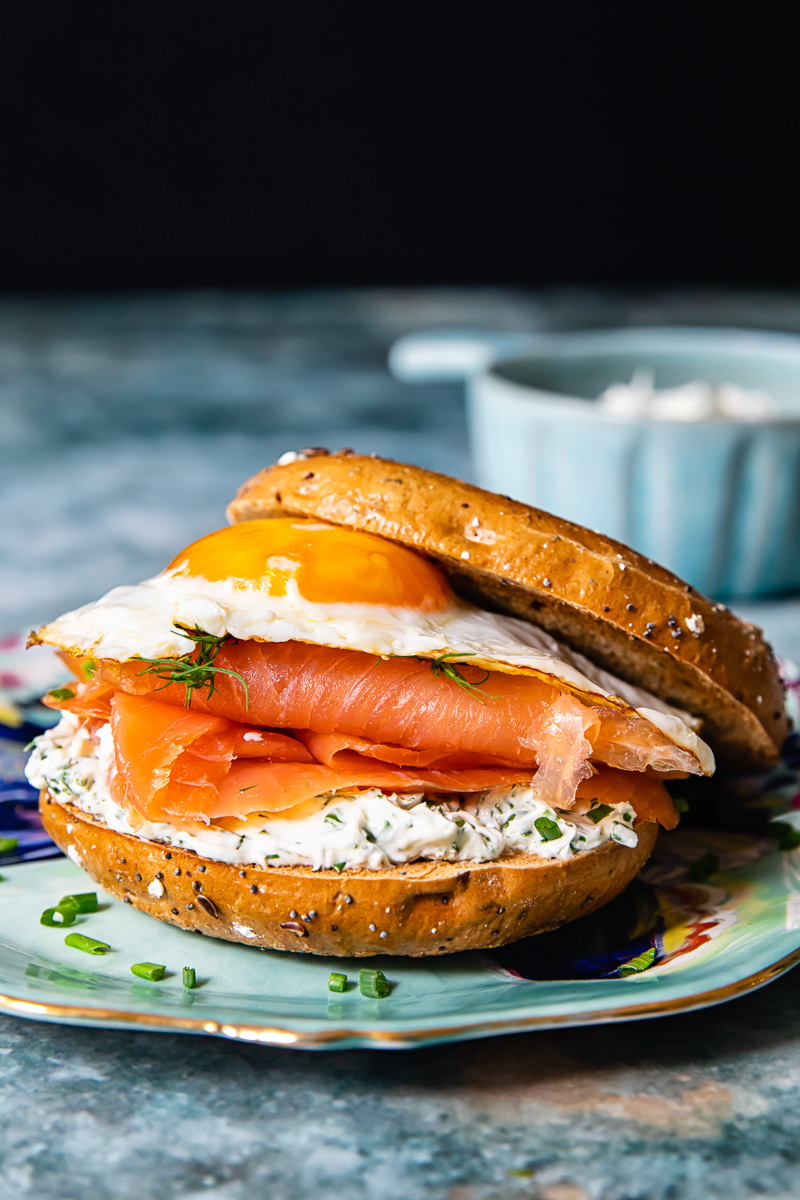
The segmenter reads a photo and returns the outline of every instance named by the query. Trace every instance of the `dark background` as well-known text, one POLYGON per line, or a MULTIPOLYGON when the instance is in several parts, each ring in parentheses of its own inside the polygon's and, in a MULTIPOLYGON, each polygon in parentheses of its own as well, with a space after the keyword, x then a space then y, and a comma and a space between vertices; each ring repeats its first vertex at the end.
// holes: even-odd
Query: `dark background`
POLYGON ((662 4, 533 3, 324 5, 257 3, 216 4, 23 4, 3 20, 0 56, 3 123, 0 211, 0 289, 440 283, 713 283, 789 286, 800 281, 797 229, 798 88, 794 35, 778 7, 662 4))

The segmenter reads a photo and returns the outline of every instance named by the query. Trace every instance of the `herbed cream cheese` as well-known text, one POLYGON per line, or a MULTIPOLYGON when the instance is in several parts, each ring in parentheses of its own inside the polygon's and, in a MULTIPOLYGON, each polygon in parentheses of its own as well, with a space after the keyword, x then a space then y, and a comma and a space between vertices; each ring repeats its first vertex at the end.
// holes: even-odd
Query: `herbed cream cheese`
POLYGON ((528 785, 492 789, 469 797, 466 802, 434 800, 421 793, 388 795, 373 789, 332 793, 320 798, 320 807, 310 815, 295 818, 265 814, 262 826, 249 819, 246 832, 234 833, 213 825, 189 831, 167 823, 146 821, 134 831, 125 812, 111 796, 107 781, 115 765, 110 726, 103 725, 96 745, 77 717, 66 712, 57 726, 38 737, 25 771, 32 786, 48 789, 57 801, 69 802, 121 833, 190 850, 204 857, 234 865, 310 866, 316 869, 385 868, 422 859, 449 861, 491 861, 519 851, 562 861, 612 840, 633 848, 639 840, 633 828, 636 812, 627 804, 597 806, 585 814, 559 812, 536 797, 528 785))

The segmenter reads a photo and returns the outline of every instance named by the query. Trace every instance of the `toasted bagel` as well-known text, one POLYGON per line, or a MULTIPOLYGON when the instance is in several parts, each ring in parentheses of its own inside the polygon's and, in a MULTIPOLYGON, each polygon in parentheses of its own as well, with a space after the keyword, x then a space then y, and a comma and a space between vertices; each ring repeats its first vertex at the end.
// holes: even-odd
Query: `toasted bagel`
POLYGON ((352 957, 380 954, 423 956, 494 947, 559 926, 607 904, 630 883, 650 856, 659 828, 650 822, 638 825, 639 845, 630 849, 612 841, 562 862, 521 853, 492 862, 419 862, 384 870, 314 870, 309 867, 239 867, 201 857, 190 851, 123 834, 43 790, 39 806, 45 829, 59 847, 108 893, 163 921, 229 941, 279 950, 352 957))
POLYGON ((264 469, 244 484, 227 510, 231 523, 274 516, 305 516, 380 535, 421 552, 441 563, 457 592, 481 606, 532 621, 617 676, 638 685, 702 720, 702 737, 710 744, 723 771, 754 770, 773 764, 789 727, 778 665, 760 630, 704 597, 672 573, 620 543, 535 508, 425 469, 370 456, 314 449, 301 452, 293 461, 264 469))

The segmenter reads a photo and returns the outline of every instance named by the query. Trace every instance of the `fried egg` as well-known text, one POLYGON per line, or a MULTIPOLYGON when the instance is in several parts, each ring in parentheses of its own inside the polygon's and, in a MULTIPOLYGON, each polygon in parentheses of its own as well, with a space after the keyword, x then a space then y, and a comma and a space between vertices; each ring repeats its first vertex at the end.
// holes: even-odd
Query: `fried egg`
POLYGON ((490 670, 536 674, 555 679, 584 696, 633 709, 698 759, 706 774, 713 770, 713 755, 693 730, 694 719, 630 684, 624 683, 527 621, 482 610, 455 595, 443 568, 419 553, 375 535, 301 518, 276 518, 243 522, 206 535, 182 551, 162 573, 136 586, 116 587, 100 600, 66 614, 38 631, 34 638, 76 655, 123 661, 188 655, 196 646, 188 631, 270 642, 296 641, 387 656, 435 658, 446 655, 451 662, 466 661, 490 670))

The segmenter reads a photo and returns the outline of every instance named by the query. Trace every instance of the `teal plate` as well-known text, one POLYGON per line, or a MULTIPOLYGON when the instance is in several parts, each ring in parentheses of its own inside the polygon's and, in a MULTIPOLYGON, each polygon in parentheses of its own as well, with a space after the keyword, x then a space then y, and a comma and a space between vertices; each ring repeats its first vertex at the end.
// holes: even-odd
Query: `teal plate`
POLYGON ((203 1033, 265 1044, 306 1048, 411 1047, 535 1029, 614 1022, 703 1008, 762 986, 800 961, 800 850, 780 854, 773 842, 740 834, 688 830, 663 837, 657 857, 643 878, 607 909, 561 930, 490 954, 466 953, 446 958, 345 960, 267 951, 201 937, 172 928, 101 894, 101 908, 72 927, 112 945, 104 957, 89 956, 64 945, 64 931, 39 925, 41 911, 67 893, 86 890, 87 877, 64 857, 6 867, 0 890, 0 1007, 19 1016, 71 1024, 203 1033), (367 965, 381 968, 392 983, 391 995, 381 1001, 361 997, 356 983, 358 968, 367 965), (618 959, 653 947, 655 964, 639 974, 620 975, 618 959), (169 973, 156 985, 132 977, 129 966, 142 960, 166 964, 169 973), (687 866, 709 854, 717 855, 721 869, 703 883, 688 878, 687 866), (348 972, 348 991, 340 995, 326 991, 331 970, 348 972), (182 966, 194 966, 199 985, 193 992, 182 988, 182 966))

